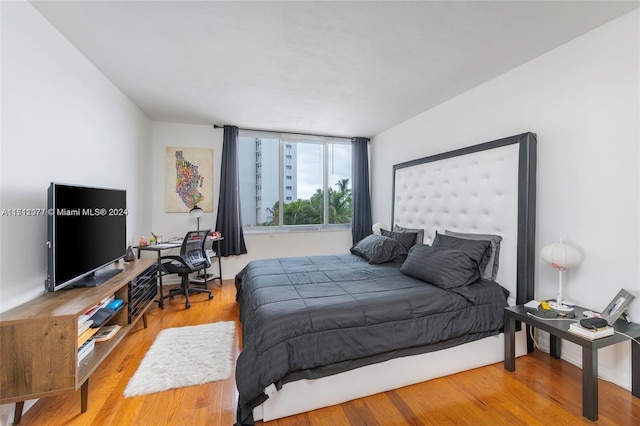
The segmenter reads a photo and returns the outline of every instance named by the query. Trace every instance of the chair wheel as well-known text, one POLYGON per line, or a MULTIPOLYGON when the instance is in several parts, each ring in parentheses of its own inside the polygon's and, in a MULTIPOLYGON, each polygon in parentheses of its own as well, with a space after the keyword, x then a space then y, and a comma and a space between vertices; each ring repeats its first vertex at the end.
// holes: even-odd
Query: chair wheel
POLYGON ((190 302, 189 304, 188 302, 185 306, 186 309, 189 309, 191 306, 190 302))
POLYGON ((209 300, 213 299, 214 296, 211 294, 210 293, 208 298, 209 300))

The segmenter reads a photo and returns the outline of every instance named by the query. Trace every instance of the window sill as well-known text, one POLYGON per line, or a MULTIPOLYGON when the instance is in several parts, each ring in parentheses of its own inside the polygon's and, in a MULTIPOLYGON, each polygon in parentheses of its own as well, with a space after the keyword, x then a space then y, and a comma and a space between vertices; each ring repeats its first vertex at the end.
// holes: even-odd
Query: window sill
POLYGON ((242 227, 245 235, 265 234, 288 233, 298 233, 321 232, 351 231, 351 224, 344 224, 342 225, 311 225, 279 226, 242 227))

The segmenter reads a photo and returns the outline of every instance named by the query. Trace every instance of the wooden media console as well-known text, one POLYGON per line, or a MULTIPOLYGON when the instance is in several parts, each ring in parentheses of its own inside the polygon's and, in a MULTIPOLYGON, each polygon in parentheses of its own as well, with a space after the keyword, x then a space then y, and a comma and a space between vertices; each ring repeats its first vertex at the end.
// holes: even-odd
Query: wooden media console
POLYGON ((81 413, 87 410, 89 377, 100 365, 141 318, 146 328, 146 312, 157 293, 157 265, 155 259, 140 259, 127 263, 120 261, 110 266, 124 270, 97 287, 65 289, 43 295, 22 305, 0 314, 0 365, 0 404, 16 402, 14 425, 20 422, 24 401, 49 396, 70 390, 81 389, 81 413), (78 318, 88 310, 110 296, 124 301, 124 306, 102 325, 118 324, 123 327, 114 337, 107 341, 96 343, 94 349, 78 364, 78 318))

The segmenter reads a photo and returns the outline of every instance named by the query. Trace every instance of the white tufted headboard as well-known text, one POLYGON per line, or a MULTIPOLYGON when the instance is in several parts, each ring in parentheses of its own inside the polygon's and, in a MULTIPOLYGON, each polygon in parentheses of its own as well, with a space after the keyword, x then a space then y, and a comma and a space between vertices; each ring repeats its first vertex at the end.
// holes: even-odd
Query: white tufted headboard
POLYGON ((421 228, 425 230, 424 243, 431 244, 436 232, 443 233, 447 230, 484 234, 496 234, 502 236, 497 282, 510 291, 510 302, 522 304, 534 298, 535 218, 536 137, 533 132, 518 135, 404 163, 394 165, 392 224, 408 228, 421 228))

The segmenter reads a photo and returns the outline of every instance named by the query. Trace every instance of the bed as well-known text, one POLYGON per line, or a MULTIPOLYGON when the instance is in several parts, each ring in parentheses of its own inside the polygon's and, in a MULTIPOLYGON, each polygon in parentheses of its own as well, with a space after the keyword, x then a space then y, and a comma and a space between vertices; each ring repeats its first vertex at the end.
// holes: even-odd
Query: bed
MULTIPOLYGON (((393 169, 392 229, 380 236, 372 235, 355 245, 351 252, 338 255, 259 260, 250 262, 236 277, 237 297, 243 329, 243 349, 236 363, 236 381, 239 391, 238 424, 251 424, 255 419, 271 420, 503 360, 503 307, 532 300, 535 221, 535 134, 526 133, 396 165, 393 169), (407 242, 408 234, 417 237, 416 230, 422 230, 422 241, 407 242), (475 357, 464 356, 472 349, 475 357)), ((517 355, 527 353, 526 335, 519 333, 517 355)))

